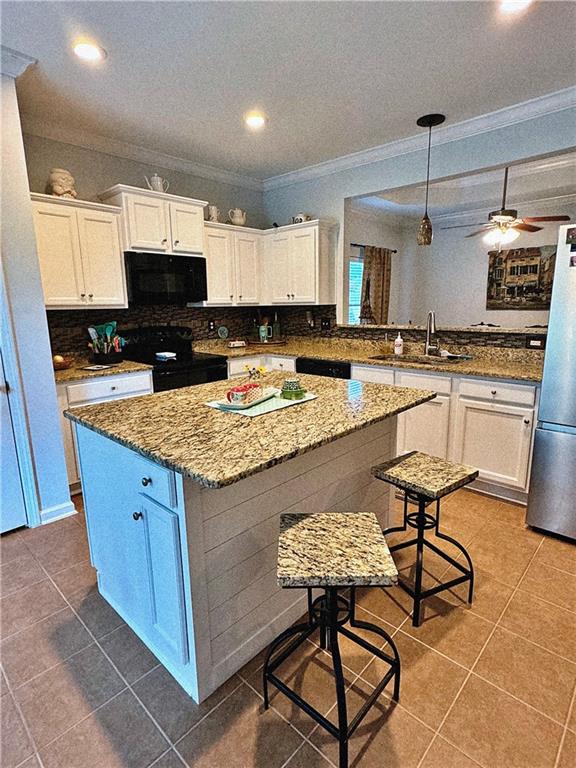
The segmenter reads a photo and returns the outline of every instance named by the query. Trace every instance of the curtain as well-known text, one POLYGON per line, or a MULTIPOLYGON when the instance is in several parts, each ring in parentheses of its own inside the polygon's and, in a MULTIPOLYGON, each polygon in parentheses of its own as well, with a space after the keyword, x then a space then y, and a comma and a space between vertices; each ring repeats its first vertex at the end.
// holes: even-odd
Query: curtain
POLYGON ((364 261, 362 291, 362 305, 360 313, 360 323, 382 325, 388 322, 392 252, 390 249, 368 246, 364 246, 364 261))

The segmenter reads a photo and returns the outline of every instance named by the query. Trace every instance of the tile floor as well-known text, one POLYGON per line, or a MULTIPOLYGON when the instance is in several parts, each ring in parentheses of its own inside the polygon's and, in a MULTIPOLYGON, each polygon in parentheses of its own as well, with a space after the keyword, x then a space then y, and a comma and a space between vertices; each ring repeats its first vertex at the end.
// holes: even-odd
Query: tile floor
MULTIPOLYGON (((338 758, 333 740, 280 694, 272 695, 272 709, 262 713, 258 656, 199 707, 192 702, 96 591, 94 570, 89 565, 83 515, 42 527, 1 536, 1 671, 2 765, 6 768, 177 768, 329 768, 338 758)), ((464 586, 429 601, 421 628, 411 628, 407 597, 399 588, 365 590, 358 598, 364 618, 388 628, 399 647, 403 666, 400 704, 394 706, 384 695, 353 736, 350 768, 572 768, 576 763, 576 547, 525 529, 520 507, 461 490, 447 500, 442 515, 444 529, 468 547, 477 569, 476 597, 472 608, 463 603, 464 586)), ((300 658, 286 661, 280 672, 320 710, 330 714, 335 704, 328 656, 311 641, 300 658)), ((380 677, 379 663, 360 648, 343 642, 351 711, 360 704, 380 677)), ((445 571, 444 564, 431 556, 427 569, 430 583, 445 571)), ((402 551, 398 567, 409 577, 411 558, 402 551)))

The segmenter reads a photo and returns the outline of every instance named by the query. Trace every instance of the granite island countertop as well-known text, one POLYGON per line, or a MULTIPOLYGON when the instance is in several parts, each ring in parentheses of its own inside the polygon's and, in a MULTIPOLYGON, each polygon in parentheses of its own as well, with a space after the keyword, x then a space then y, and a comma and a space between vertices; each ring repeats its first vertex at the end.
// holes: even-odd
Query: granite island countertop
MULTIPOLYGON (((305 375, 299 375, 304 388, 318 395, 317 399, 253 418, 209 408, 205 403, 223 397, 231 383, 223 381, 189 387, 138 397, 76 408, 64 413, 68 418, 125 446, 156 462, 191 478, 206 488, 219 488, 233 483, 434 398, 436 394, 430 391, 305 375)), ((285 377, 284 373, 268 373, 263 380, 265 385, 280 387, 285 377)))
MULTIPOLYGON (((228 348, 223 341, 199 341, 194 343, 194 350, 222 354, 230 358, 252 357, 260 355, 297 356, 344 361, 354 364, 369 365, 387 368, 397 368, 446 373, 456 376, 473 376, 491 379, 496 378, 532 382, 542 381, 543 353, 524 349, 473 346, 463 347, 451 346, 450 351, 472 354, 473 359, 450 362, 431 356, 429 363, 407 362, 400 355, 391 360, 373 360, 374 355, 383 354, 383 341, 354 340, 343 338, 288 337, 286 345, 250 345, 239 348, 228 348)), ((422 354, 422 344, 410 342, 404 345, 405 355, 422 354)))
POLYGON ((99 378, 105 376, 111 376, 142 371, 152 371, 152 366, 142 363, 125 360, 116 364, 112 367, 95 371, 84 370, 85 367, 93 364, 88 358, 77 358, 72 366, 67 369, 54 371, 56 384, 67 383, 84 379, 99 378))

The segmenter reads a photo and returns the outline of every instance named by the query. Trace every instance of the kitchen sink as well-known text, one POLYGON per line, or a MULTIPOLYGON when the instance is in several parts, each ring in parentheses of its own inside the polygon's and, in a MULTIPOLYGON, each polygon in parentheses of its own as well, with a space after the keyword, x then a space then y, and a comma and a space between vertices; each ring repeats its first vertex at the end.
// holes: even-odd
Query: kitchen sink
POLYGON ((435 366, 440 362, 443 363, 447 362, 452 363, 456 363, 471 359, 470 357, 463 358, 459 357, 454 357, 452 358, 439 356, 425 355, 406 355, 385 354, 372 356, 369 359, 376 360, 380 360, 388 362, 396 361, 401 362, 435 366))

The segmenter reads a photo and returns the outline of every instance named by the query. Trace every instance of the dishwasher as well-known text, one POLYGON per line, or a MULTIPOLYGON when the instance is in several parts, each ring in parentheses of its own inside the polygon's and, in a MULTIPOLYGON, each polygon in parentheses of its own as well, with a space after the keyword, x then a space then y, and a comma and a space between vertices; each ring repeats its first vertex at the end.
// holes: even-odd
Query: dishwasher
POLYGON ((351 379, 351 365, 349 362, 328 360, 303 357, 296 357, 295 368, 297 373, 301 373, 345 379, 351 379))

